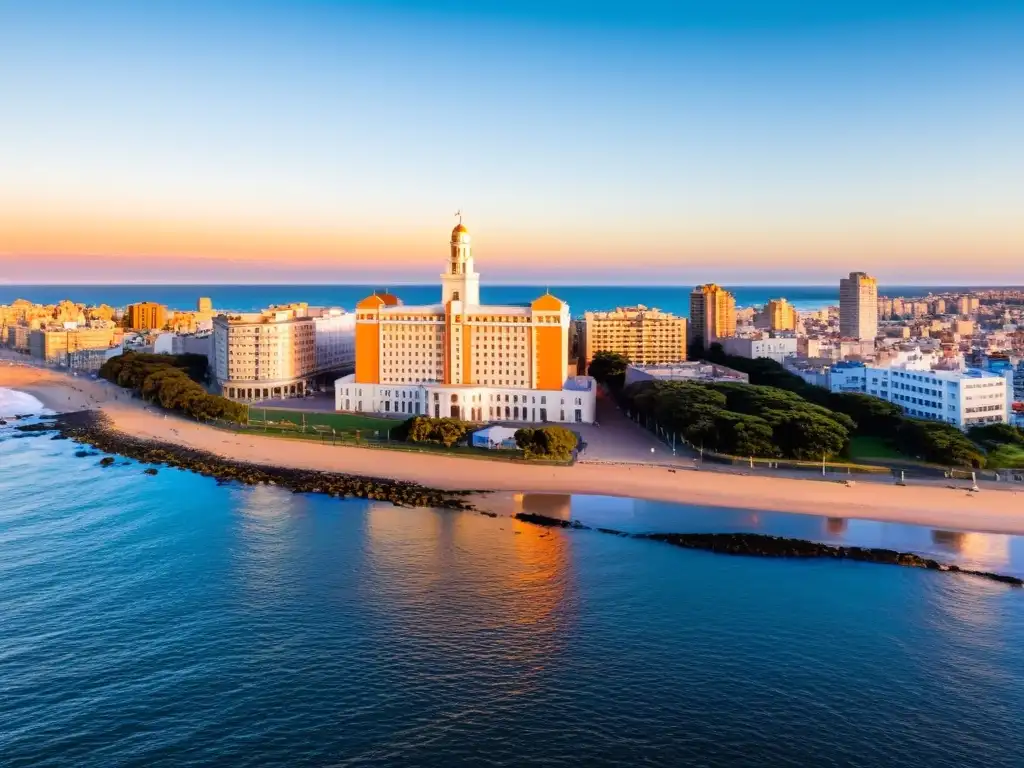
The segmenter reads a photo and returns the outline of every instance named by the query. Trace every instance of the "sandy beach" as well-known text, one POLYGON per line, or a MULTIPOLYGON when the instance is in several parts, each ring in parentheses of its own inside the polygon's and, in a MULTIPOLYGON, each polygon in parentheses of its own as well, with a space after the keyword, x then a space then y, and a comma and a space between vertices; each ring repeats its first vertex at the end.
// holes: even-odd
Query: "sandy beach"
MULTIPOLYGON (((705 506, 787 512, 910 523, 940 528, 1024 535, 1024 489, 986 489, 976 494, 935 485, 898 486, 879 482, 857 482, 851 486, 819 480, 755 476, 636 465, 605 465, 582 463, 569 467, 535 466, 367 448, 342 447, 223 431, 149 410, 108 382, 0 361, 0 386, 29 393, 57 412, 99 409, 109 416, 116 429, 141 438, 183 445, 237 460, 295 468, 317 469, 415 482, 439 489, 610 495, 705 506)), ((501 506, 501 496, 490 503, 501 506)))

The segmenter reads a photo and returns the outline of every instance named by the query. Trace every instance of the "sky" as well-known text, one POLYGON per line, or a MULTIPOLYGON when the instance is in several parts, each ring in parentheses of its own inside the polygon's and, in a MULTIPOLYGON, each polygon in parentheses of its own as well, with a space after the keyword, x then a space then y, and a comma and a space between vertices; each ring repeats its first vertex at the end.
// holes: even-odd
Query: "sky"
POLYGON ((992 0, 693 0, 616 2, 501 1, 155 0, 0 0, 0 282, 418 282, 438 279, 458 208, 472 234, 478 272, 494 282, 820 284, 861 269, 889 284, 1024 284, 1024 3, 992 0))

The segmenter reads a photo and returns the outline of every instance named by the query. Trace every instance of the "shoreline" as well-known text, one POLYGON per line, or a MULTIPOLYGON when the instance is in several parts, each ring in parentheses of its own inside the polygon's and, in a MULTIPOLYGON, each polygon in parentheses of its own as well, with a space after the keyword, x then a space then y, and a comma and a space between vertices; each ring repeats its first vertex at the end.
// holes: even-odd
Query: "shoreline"
POLYGON ((55 412, 100 411, 112 430, 132 439, 206 453, 224 461, 288 471, 327 472, 388 482, 409 483, 443 492, 464 495, 474 489, 485 489, 496 504, 504 494, 529 493, 614 496, 689 505, 895 522, 938 528, 1002 534, 1024 535, 1024 489, 987 489, 979 493, 933 485, 900 486, 866 481, 850 486, 837 482, 634 465, 579 464, 563 467, 515 464, 429 454, 281 440, 275 437, 221 430, 155 411, 109 382, 23 365, 9 365, 0 358, 0 386, 30 393, 55 412))

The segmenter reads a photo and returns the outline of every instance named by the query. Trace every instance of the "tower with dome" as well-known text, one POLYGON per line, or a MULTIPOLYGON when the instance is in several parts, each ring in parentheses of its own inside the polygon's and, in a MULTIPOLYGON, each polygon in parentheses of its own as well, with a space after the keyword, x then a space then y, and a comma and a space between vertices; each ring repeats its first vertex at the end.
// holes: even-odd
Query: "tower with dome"
POLYGON ((450 417, 477 422, 509 421, 527 423, 591 423, 594 419, 596 394, 594 381, 569 370, 569 328, 571 320, 568 305, 548 292, 527 304, 489 305, 480 303, 480 276, 475 270, 470 234, 460 218, 451 233, 448 261, 442 274, 439 303, 426 305, 405 305, 391 292, 374 293, 357 303, 355 372, 334 382, 337 411, 412 416, 450 417))

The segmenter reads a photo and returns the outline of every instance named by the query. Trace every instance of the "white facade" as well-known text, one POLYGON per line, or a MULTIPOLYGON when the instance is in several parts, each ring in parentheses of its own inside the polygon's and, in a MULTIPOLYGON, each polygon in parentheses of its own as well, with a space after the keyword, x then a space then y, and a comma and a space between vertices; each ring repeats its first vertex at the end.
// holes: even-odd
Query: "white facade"
POLYGON ((840 365, 833 366, 829 373, 829 389, 834 392, 859 392, 878 397, 901 407, 908 416, 946 422, 964 429, 987 423, 1009 423, 1011 418, 1012 382, 1009 377, 975 369, 963 371, 923 370, 866 366, 840 365))
POLYGON ((482 422, 503 421, 534 423, 592 423, 595 417, 596 395, 594 380, 588 377, 569 378, 561 390, 545 390, 433 383, 411 384, 382 383, 378 384, 356 383, 354 374, 338 379, 335 383, 335 407, 338 412, 369 412, 408 418, 415 415, 482 422))
POLYGON ((771 359, 781 364, 785 363, 786 359, 797 355, 798 339, 794 337, 760 338, 738 337, 721 339, 720 343, 727 354, 753 359, 760 358, 766 358, 771 359))
POLYGON ((315 368, 317 372, 336 371, 354 367, 355 359, 355 331, 356 315, 337 308, 324 310, 318 317, 313 318, 315 338, 315 368))

